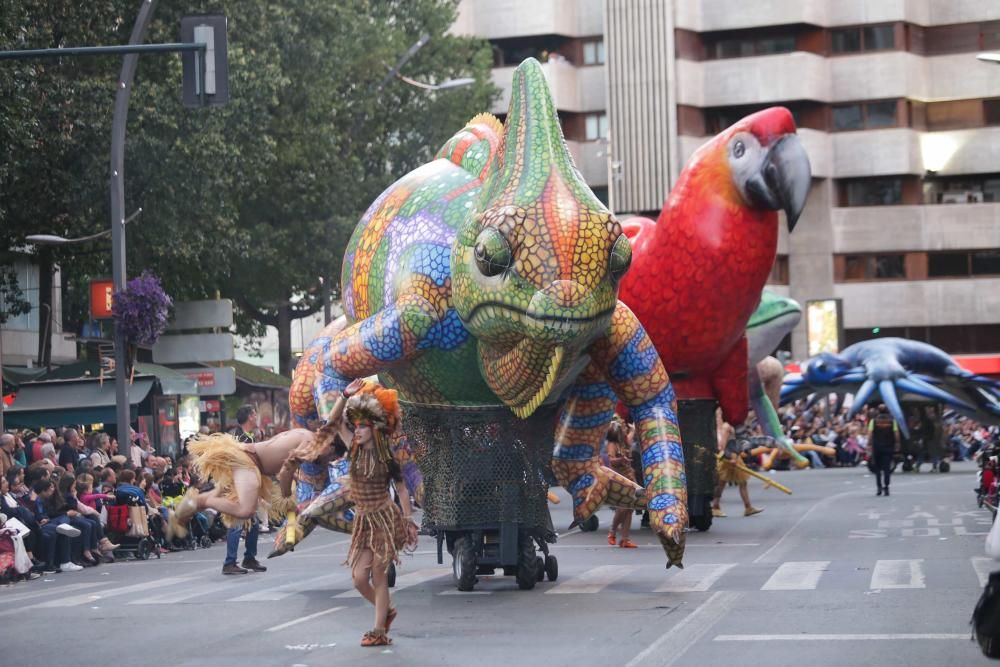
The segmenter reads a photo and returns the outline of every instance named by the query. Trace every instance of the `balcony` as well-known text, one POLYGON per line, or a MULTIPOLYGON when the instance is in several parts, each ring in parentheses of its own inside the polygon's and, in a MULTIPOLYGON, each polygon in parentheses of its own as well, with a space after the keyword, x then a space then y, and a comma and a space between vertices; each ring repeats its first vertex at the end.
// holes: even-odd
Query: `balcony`
MULTIPOLYGON (((578 68, 567 62, 555 61, 544 63, 542 67, 551 90, 557 110, 573 112, 597 112, 606 110, 606 72, 604 66, 591 66, 578 68)), ((494 114, 506 114, 510 103, 513 75, 516 67, 504 67, 492 69, 492 82, 502 91, 492 108, 494 114)))
POLYGON ((844 253, 911 250, 935 251, 939 250, 984 249, 1000 247, 1000 203, 982 204, 950 204, 915 206, 885 206, 838 208, 831 208, 831 222, 833 230, 833 253, 844 253))
POLYGON ((575 141, 567 141, 567 145, 576 165, 589 187, 604 187, 608 185, 607 143, 603 141, 589 141, 585 142, 575 141))
POLYGON ((924 173, 924 163, 921 153, 920 133, 907 128, 888 128, 890 129, 843 132, 830 134, 833 151, 833 176, 840 178, 924 173))
POLYGON ((930 99, 958 99, 1000 97, 1000 70, 997 66, 975 60, 973 53, 964 53, 926 58, 926 77, 930 86, 930 99))
POLYGON ((826 101, 830 99, 828 59, 808 52, 794 52, 782 54, 698 62, 681 59, 677 60, 678 92, 678 103, 698 107, 735 106, 785 102, 789 100, 811 100, 826 101))
POLYGON ((756 3, 743 0, 688 0, 676 3, 676 27, 700 32, 738 29, 797 23, 805 23, 822 26, 869 24, 901 21, 923 25, 944 25, 1000 19, 1000 5, 983 2, 950 2, 899 0, 839 0, 835 2, 827 0, 770 0, 756 3))
POLYGON ((486 39, 501 39, 505 38, 555 34, 576 37, 603 34, 602 0, 549 0, 541 3, 536 0, 462 0, 459 6, 459 15, 451 30, 454 34, 471 35, 486 39))
POLYGON ((700 32, 737 29, 797 23, 823 24, 826 16, 826 0, 772 0, 762 3, 747 2, 743 0, 696 0, 692 2, 676 2, 676 27, 700 32))
POLYGON ((916 326, 933 326, 995 324, 997 320, 996 314, 1000 308, 1000 278, 982 278, 978 279, 961 279, 887 282, 841 283, 834 285, 834 296, 844 299, 844 327, 849 328, 916 326))

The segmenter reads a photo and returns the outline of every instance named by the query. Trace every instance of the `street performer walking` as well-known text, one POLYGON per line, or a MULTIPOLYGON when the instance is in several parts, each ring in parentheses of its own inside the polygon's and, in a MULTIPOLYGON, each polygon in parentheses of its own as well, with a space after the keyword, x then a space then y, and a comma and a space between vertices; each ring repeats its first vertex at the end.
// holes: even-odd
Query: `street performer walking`
POLYGON ((397 609, 391 605, 387 573, 390 563, 399 562, 399 552, 405 548, 416 549, 418 529, 411 516, 410 490, 406 488, 399 465, 392 456, 391 439, 399 424, 400 412, 396 392, 376 384, 355 380, 345 390, 334 406, 330 422, 339 426, 342 439, 349 443, 348 456, 350 461, 351 493, 355 511, 351 544, 346 563, 351 567, 354 586, 363 597, 375 607, 374 628, 363 635, 360 645, 370 647, 392 644, 388 632, 397 615, 397 609), (396 482, 400 506, 395 505, 389 493, 390 482, 396 482))

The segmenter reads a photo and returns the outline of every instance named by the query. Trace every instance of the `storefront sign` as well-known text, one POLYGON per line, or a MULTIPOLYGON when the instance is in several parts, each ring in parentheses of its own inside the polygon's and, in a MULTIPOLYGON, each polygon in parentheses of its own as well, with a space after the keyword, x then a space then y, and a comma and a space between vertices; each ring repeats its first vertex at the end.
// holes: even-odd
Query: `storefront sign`
POLYGON ((92 280, 90 283, 90 315, 92 320, 105 319, 112 318, 113 286, 112 280, 92 280))

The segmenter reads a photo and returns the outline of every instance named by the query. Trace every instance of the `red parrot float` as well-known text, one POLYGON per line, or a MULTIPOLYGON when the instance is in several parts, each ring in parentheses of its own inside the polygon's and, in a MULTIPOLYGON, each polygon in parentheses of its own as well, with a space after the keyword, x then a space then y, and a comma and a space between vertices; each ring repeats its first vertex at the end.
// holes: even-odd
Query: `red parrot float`
POLYGON ((776 255, 779 209, 786 213, 789 230, 793 228, 803 208, 810 187, 811 171, 809 161, 799 140, 791 113, 783 107, 774 107, 750 115, 713 138, 694 153, 671 192, 657 221, 635 216, 622 224, 633 245, 632 266, 620 284, 620 299, 628 305, 646 328, 668 371, 679 399, 716 398, 727 422, 741 425, 748 413, 748 358, 745 328, 758 302, 776 255))

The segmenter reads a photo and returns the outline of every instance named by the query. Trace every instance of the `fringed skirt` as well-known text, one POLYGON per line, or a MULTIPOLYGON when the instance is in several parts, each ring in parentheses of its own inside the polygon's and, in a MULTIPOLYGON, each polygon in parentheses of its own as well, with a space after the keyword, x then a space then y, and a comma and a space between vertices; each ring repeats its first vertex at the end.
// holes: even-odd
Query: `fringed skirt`
POLYGON ((399 507, 388 498, 386 503, 373 510, 362 510, 356 507, 353 522, 351 546, 345 563, 353 569, 364 551, 369 548, 373 554, 373 565, 385 569, 391 562, 400 563, 399 554, 406 546, 407 537, 406 524, 399 507))
MULTIPOLYGON (((258 481, 258 499, 270 500, 272 495, 270 478, 262 475, 256 458, 242 449, 239 442, 232 435, 217 433, 206 437, 196 438, 189 443, 188 450, 192 457, 194 466, 202 480, 212 479, 216 487, 221 490, 220 496, 239 503, 239 498, 235 488, 233 470, 240 468, 249 469, 255 473, 258 481)), ((223 522, 228 527, 242 526, 246 520, 223 513, 223 522)))
POLYGON ((717 465, 718 474, 720 482, 730 485, 739 485, 747 483, 750 475, 729 461, 724 459, 719 459, 717 465))

